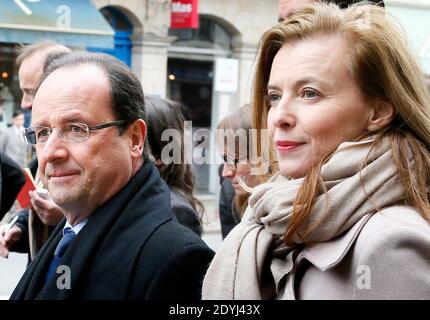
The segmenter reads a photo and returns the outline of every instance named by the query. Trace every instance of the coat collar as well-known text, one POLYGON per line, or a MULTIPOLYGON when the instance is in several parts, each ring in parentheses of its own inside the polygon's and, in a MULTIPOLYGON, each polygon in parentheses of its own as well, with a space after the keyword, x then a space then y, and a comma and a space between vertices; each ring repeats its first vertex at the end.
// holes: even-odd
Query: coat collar
POLYGON ((347 254, 350 249, 355 242, 362 229, 373 214, 368 214, 364 216, 351 228, 343 234, 329 241, 306 246, 300 255, 311 263, 322 272, 333 268, 341 262, 347 254))
MULTIPOLYGON (((298 247, 286 254, 286 248, 279 249, 279 251, 275 252, 275 257, 272 261, 271 268, 272 275, 276 284, 276 292, 280 292, 285 283, 286 277, 291 271, 294 279, 294 271, 301 263, 303 259, 308 261, 321 271, 325 271, 333 268, 342 261, 356 240, 359 234, 364 226, 373 214, 367 214, 354 224, 349 230, 329 241, 312 244, 308 244, 304 247, 298 247), (276 258, 276 256, 280 257, 282 258, 276 258)), ((294 291, 292 287, 288 290, 293 298, 294 295, 294 291)))
POLYGON ((64 299, 81 296, 87 294, 86 290, 99 290, 104 287, 116 289, 104 295, 114 299, 121 299, 126 295, 127 285, 132 277, 134 265, 142 247, 148 238, 160 225, 174 218, 170 208, 170 197, 168 188, 159 176, 158 171, 153 164, 148 162, 142 167, 122 190, 91 214, 86 225, 79 233, 66 251, 60 263, 69 266, 71 271, 71 290, 58 290, 55 276, 45 285, 44 278, 55 249, 62 236, 62 231, 65 221, 59 224, 48 241, 26 271, 23 277, 12 295, 11 299, 64 299), (116 268, 111 267, 114 263, 116 268))

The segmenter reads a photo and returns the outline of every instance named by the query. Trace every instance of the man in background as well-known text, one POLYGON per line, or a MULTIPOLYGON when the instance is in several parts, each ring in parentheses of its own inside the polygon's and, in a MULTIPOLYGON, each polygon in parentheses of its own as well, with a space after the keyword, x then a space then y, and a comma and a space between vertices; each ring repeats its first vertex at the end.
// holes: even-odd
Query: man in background
POLYGON ((7 121, 4 106, 4 100, 0 95, 0 133, 1 135, 3 131, 7 129, 7 121))
POLYGON ((18 110, 13 113, 12 120, 12 125, 0 134, 0 149, 18 164, 22 168, 27 167, 28 157, 28 153, 29 149, 28 145, 24 142, 23 138, 24 126, 24 113, 20 110, 18 110))
MULTIPOLYGON (((289 16, 306 5, 314 3, 320 1, 324 1, 324 2, 337 4, 340 8, 345 8, 352 4, 360 2, 362 0, 279 0, 278 15, 278 21, 280 22, 284 20, 289 16)), ((384 3, 383 0, 369 0, 370 3, 374 3, 384 7, 384 3)))

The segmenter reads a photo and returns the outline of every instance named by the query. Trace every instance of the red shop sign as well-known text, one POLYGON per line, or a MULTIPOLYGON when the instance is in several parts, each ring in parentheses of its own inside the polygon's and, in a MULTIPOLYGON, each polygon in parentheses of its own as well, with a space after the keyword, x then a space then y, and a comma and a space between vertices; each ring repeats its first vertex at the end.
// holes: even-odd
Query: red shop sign
POLYGON ((174 29, 185 28, 189 28, 198 29, 198 0, 172 0, 171 7, 171 24, 170 28, 174 29))

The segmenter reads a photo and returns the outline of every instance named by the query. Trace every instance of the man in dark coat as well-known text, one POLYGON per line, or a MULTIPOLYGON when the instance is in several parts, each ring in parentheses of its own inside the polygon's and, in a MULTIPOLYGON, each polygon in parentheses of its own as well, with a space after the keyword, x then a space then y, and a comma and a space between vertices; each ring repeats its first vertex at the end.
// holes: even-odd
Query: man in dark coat
POLYGON ((201 239, 190 230, 180 225, 171 212, 169 190, 148 158, 149 151, 145 142, 146 132, 144 99, 141 85, 133 73, 122 63, 109 55, 79 52, 70 54, 58 59, 48 67, 34 101, 32 110, 33 126, 25 131, 28 142, 36 144, 40 175, 52 198, 62 209, 66 219, 59 224, 45 245, 28 268, 12 295, 10 299, 150 299, 193 300, 200 299, 202 279, 214 254, 201 239))

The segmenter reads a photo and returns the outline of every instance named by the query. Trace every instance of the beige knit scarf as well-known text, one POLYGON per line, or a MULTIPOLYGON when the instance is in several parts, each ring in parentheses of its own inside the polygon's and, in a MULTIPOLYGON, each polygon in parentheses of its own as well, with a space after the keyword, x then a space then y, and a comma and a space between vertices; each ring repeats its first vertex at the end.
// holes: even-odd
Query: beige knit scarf
MULTIPOLYGON (((264 184, 255 188, 249 200, 249 205, 241 223, 234 228, 223 242, 208 270, 203 283, 203 299, 261 299, 266 297, 267 279, 271 282, 268 287, 277 288, 277 293, 282 291, 281 279, 291 270, 284 268, 291 252, 283 243, 281 238, 285 231, 292 213, 295 198, 303 179, 289 180, 279 174, 264 184)), ((345 232, 365 215, 376 211, 375 207, 381 209, 404 199, 404 189, 400 182, 392 154, 390 142, 387 138, 371 149, 372 139, 353 143, 349 142, 341 144, 330 160, 321 167, 321 174, 328 193, 318 195, 306 225, 299 231, 304 231, 318 223, 317 227, 307 236, 306 243, 327 241, 345 232), (370 153, 366 165, 362 168, 365 158, 370 153)), ((293 240, 299 245, 303 241, 297 237, 293 240)))

